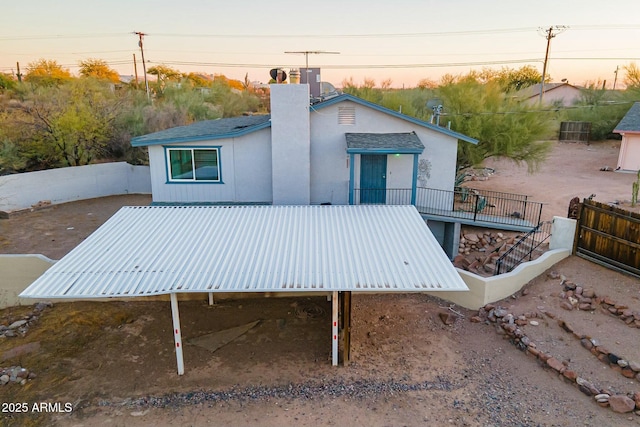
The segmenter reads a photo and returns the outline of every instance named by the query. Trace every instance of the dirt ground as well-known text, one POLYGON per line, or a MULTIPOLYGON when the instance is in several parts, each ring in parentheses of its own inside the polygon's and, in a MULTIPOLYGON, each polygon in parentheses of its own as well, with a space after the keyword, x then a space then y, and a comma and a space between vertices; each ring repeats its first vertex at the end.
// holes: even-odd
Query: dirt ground
MULTIPOLYGON (((23 386, 12 383, 0 387, 0 401, 7 410, 10 402, 28 403, 26 414, 2 410, 0 425, 121 426, 173 425, 180 426, 285 426, 432 426, 640 426, 640 416, 631 413, 621 414, 597 405, 595 400, 496 333, 494 324, 469 321, 477 312, 450 305, 446 301, 420 294, 382 295, 356 295, 353 300, 352 362, 347 366, 331 367, 330 304, 324 297, 227 299, 210 306, 203 300, 180 302, 183 340, 257 321, 256 327, 214 352, 185 342, 185 376, 176 375, 170 307, 167 301, 57 303, 43 311, 24 336, 0 339, 0 367, 21 365, 38 375, 23 386), (73 409, 38 414, 31 405, 42 403, 70 403, 73 409), (28 343, 38 343, 40 350, 5 359, 6 352, 28 343), (439 313, 457 314, 458 318, 451 326, 441 321, 439 313)), ((568 311, 561 308, 562 277, 632 309, 640 311, 640 281, 572 256, 526 286, 526 291, 497 303, 516 316, 537 313, 536 325, 528 323, 521 328, 541 350, 561 361, 581 377, 614 394, 632 395, 640 390, 640 381, 625 377, 595 357, 557 323, 560 318, 626 360, 640 363, 640 330, 629 326, 602 308, 568 311)), ((616 165, 617 150, 614 141, 589 145, 558 143, 540 172, 529 176, 523 167, 500 161, 486 164, 497 171, 486 181, 472 182, 473 186, 528 194, 534 200, 546 202, 544 216, 566 215, 569 199, 594 194, 599 202, 630 200, 633 175, 599 171, 601 167, 616 165)), ((18 214, 0 222, 0 253, 41 253, 58 260, 123 205, 149 204, 149 196, 123 196, 79 202, 18 214)), ((0 310, 0 324, 5 325, 22 318, 34 308, 27 306, 0 310)))

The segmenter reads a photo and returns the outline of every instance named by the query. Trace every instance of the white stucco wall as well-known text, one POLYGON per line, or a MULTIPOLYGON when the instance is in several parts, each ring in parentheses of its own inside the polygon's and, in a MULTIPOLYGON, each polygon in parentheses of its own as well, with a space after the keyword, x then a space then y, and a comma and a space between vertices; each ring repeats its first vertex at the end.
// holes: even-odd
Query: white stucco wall
POLYGON ((636 133, 623 133, 619 154, 617 168, 626 171, 636 171, 640 170, 640 134, 636 133))
POLYGON ((131 165, 125 162, 117 162, 62 168, 4 176, 0 177, 0 211, 12 211, 26 209, 41 201, 49 201, 54 204, 107 196, 125 194, 147 194, 151 192, 151 187, 149 167, 131 165))
POLYGON ((187 203, 204 202, 228 202, 239 203, 243 202, 270 203, 272 198, 271 187, 271 141, 269 129, 264 129, 239 138, 232 138, 162 146, 149 146, 149 157, 151 168, 151 179, 154 202, 183 202, 187 203), (181 184, 168 182, 167 167, 165 152, 165 147, 219 147, 219 161, 221 169, 222 183, 195 183, 181 184))
MULTIPOLYGON (((347 159, 345 133, 403 133, 415 131, 419 138, 426 147, 420 159, 427 159, 431 164, 431 177, 428 181, 428 187, 446 190, 453 190, 456 168, 457 140, 454 138, 378 111, 349 101, 322 108, 314 112, 312 107, 311 122, 311 204, 329 201, 336 204, 348 204, 349 169, 347 159), (351 106, 355 108, 356 119, 353 125, 338 125, 338 106, 351 106)), ((387 158, 387 188, 412 188, 413 155, 402 155, 398 157, 390 154, 387 158)), ((354 168, 355 189, 359 187, 359 156, 356 154, 354 168)))
MULTIPOLYGON (((543 103, 548 105, 553 104, 558 104, 565 106, 570 106, 575 104, 580 99, 581 95, 580 89, 570 85, 561 85, 547 91, 543 95, 543 103)), ((539 94, 526 100, 527 104, 534 105, 539 102, 539 94)))
POLYGON ((574 218, 573 219, 555 216, 553 220, 551 235, 549 246, 549 250, 562 249, 573 251, 577 222, 574 218))

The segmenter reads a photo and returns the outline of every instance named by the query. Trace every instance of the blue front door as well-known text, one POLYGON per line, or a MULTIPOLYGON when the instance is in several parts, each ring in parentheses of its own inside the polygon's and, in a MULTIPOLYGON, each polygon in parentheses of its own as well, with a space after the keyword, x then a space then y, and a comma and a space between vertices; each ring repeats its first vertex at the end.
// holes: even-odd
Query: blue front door
POLYGON ((361 155, 360 174, 360 204, 386 204, 386 185, 387 155, 361 155))

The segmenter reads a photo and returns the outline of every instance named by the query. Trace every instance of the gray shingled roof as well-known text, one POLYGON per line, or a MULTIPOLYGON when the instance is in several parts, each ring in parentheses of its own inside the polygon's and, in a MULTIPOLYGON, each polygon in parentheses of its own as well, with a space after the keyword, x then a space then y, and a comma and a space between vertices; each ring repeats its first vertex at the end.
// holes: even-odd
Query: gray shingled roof
POLYGON ((425 147, 414 131, 410 133, 346 133, 347 150, 353 151, 358 150, 395 150, 405 152, 422 152, 425 147))
POLYGON ((622 119, 615 128, 613 132, 640 132, 640 102, 635 102, 633 105, 622 119))
POLYGON ((190 125, 177 127, 133 138, 131 142, 132 146, 146 146, 167 143, 184 142, 208 139, 218 139, 239 136, 270 126, 270 115, 258 115, 254 116, 245 116, 197 122, 190 125))

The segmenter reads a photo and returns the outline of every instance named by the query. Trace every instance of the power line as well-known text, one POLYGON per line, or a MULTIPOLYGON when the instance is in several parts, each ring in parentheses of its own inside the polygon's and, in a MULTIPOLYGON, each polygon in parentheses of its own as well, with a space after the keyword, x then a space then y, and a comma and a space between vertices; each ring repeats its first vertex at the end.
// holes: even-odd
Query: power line
MULTIPOLYGON (((380 69, 423 68, 435 68, 459 66, 496 65, 505 64, 515 64, 537 62, 542 62, 542 58, 530 58, 526 59, 505 60, 485 61, 463 62, 435 63, 392 64, 362 64, 340 65, 322 65, 321 69, 380 69)), ((212 62, 180 61, 174 60, 150 60, 147 62, 161 64, 212 67, 237 68, 265 68, 269 67, 273 68, 273 63, 266 64, 250 63, 234 63, 212 62)), ((293 67, 296 65, 284 65, 293 67)))
POLYGON ((90 33, 88 34, 72 34, 36 35, 10 36, 0 37, 0 41, 7 41, 30 40, 40 40, 63 39, 68 39, 81 38, 85 39, 90 38, 98 38, 121 37, 126 35, 129 33, 105 33, 101 34, 97 33, 90 33))
MULTIPOLYGON (((449 36, 495 34, 502 34, 535 31, 536 27, 519 27, 513 28, 449 31, 427 32, 392 33, 334 34, 219 34, 173 33, 154 33, 154 37, 183 37, 206 38, 246 38, 250 39, 273 38, 373 38, 397 37, 401 38, 410 37, 449 36)), ((123 37, 130 33, 91 33, 87 34, 64 34, 8 36, 0 37, 0 41, 35 40, 86 38, 98 38, 123 37)), ((640 30, 640 25, 631 24, 627 25, 615 24, 607 24, 603 25, 582 25, 570 26, 574 30, 586 31, 591 30, 610 30, 614 31, 629 30, 640 30)))

